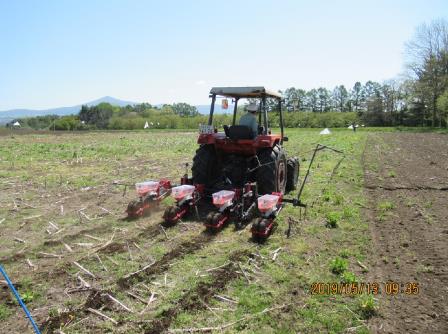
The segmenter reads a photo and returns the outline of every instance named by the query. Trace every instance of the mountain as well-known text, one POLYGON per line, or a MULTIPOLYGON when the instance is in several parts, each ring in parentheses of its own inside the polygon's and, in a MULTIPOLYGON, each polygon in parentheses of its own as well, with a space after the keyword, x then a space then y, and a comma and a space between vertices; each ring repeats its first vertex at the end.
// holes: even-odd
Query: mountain
POLYGON ((82 104, 74 106, 68 107, 63 107, 40 110, 26 109, 15 109, 4 111, 0 111, 0 123, 5 123, 17 118, 31 117, 49 115, 57 115, 62 116, 74 114, 78 114, 80 110, 82 105, 92 106, 97 105, 104 102, 109 103, 112 105, 121 106, 132 105, 137 104, 134 102, 121 100, 110 96, 106 96, 99 99, 82 104))
POLYGON ((139 103, 129 101, 121 100, 113 97, 107 96, 101 98, 84 104, 84 105, 91 106, 97 105, 101 103, 108 103, 112 105, 123 107, 127 105, 134 105, 139 103))
MULTIPOLYGON (((37 116, 52 115, 64 116, 67 115, 78 114, 82 105, 93 106, 104 102, 113 105, 120 106, 133 105, 138 104, 135 102, 127 101, 108 96, 106 96, 96 100, 70 107, 63 107, 39 110, 29 109, 15 109, 3 111, 0 111, 0 124, 4 124, 18 118, 33 117, 37 116)), ((214 113, 216 114, 233 113, 233 106, 229 104, 229 109, 225 110, 221 108, 221 104, 216 103, 214 113)), ((204 115, 208 115, 210 110, 210 105, 195 105, 199 113, 204 115)), ((159 104, 158 107, 164 106, 163 104, 159 104)))

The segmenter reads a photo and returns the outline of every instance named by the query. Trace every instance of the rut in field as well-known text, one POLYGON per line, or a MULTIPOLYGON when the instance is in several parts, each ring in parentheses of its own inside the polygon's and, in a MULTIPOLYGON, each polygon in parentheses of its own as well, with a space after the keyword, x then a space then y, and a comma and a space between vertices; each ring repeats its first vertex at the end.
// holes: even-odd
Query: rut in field
POLYGON ((184 294, 179 300, 175 302, 173 306, 167 310, 163 311, 159 317, 155 319, 152 323, 143 325, 146 334, 157 334, 165 332, 169 327, 178 314, 184 311, 190 312, 207 308, 205 304, 217 293, 221 291, 227 286, 229 282, 235 279, 241 275, 238 271, 239 269, 237 263, 249 255, 249 251, 247 250, 233 252, 229 258, 231 262, 213 273, 211 282, 201 282, 193 289, 184 294))
POLYGON ((146 268, 146 269, 133 273, 122 278, 118 281, 118 285, 126 288, 136 282, 141 281, 148 277, 152 275, 156 275, 162 273, 168 269, 170 264, 173 260, 182 258, 186 255, 195 252, 214 239, 215 235, 204 232, 190 240, 185 241, 180 244, 175 248, 169 252, 165 254, 162 258, 146 268))

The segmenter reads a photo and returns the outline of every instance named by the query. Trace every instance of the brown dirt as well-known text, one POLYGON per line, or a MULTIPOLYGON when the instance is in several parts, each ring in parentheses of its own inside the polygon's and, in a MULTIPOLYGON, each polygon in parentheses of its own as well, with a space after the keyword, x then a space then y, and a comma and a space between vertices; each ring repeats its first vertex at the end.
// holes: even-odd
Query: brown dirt
POLYGON ((380 306, 379 315, 369 320, 369 328, 374 333, 448 333, 448 227, 447 223, 448 211, 448 136, 434 134, 392 133, 394 134, 371 135, 365 153, 365 186, 369 201, 369 207, 366 211, 373 241, 373 252, 370 262, 369 281, 384 283, 390 281, 404 284, 403 291, 407 282, 416 282, 419 286, 419 294, 414 296, 403 293, 393 296, 383 293, 377 296, 380 306))

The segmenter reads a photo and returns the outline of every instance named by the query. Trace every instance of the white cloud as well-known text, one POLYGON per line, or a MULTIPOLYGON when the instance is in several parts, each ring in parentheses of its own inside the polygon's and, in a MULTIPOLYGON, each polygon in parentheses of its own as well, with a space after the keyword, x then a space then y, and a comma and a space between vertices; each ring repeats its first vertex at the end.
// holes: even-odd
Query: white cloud
POLYGON ((206 84, 206 81, 204 80, 199 80, 195 82, 195 84, 201 86, 206 84))

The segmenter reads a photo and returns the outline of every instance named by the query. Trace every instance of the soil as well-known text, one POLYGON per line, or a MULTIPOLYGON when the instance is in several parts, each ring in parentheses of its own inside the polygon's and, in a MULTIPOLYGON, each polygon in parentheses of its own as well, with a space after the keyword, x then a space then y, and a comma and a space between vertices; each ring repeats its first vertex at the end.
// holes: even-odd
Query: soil
POLYGON ((369 202, 366 212, 369 222, 373 246, 373 252, 370 259, 369 281, 383 284, 391 281, 400 284, 400 290, 396 296, 383 293, 377 296, 380 305, 379 314, 369 320, 369 329, 374 333, 448 333, 448 327, 448 200, 448 136, 435 134, 391 133, 392 134, 373 135, 369 137, 364 157, 365 169, 365 187, 369 202), (405 291, 408 282, 418 283, 419 291, 418 295, 407 295, 405 291))

